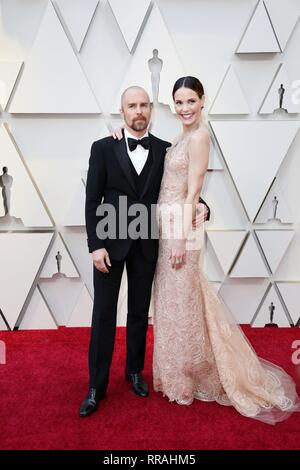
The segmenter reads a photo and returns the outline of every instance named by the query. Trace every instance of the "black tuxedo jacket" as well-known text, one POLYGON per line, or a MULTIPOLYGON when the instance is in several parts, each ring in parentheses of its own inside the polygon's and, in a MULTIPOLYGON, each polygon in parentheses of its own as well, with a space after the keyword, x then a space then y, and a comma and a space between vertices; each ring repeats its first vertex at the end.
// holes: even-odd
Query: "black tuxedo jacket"
MULTIPOLYGON (((122 240, 119 236, 119 217, 125 217, 128 225, 134 217, 130 218, 124 213, 124 209, 120 206, 120 196, 127 196, 127 210, 136 203, 142 204, 147 208, 149 216, 148 220, 149 234, 148 238, 141 238, 142 250, 146 259, 156 259, 158 254, 158 237, 151 239, 151 205, 157 204, 163 172, 166 150, 171 144, 158 138, 149 133, 152 156, 152 165, 142 192, 138 194, 132 174, 132 170, 124 137, 121 141, 108 137, 97 141, 92 144, 87 178, 85 216, 89 251, 92 252, 101 248, 106 248, 111 259, 120 260, 125 258, 131 246, 132 239, 128 237, 122 240), (116 238, 99 239, 96 232, 97 224, 104 216, 96 216, 96 210, 102 204, 109 204, 113 206, 116 212, 116 238)), ((200 198, 203 203, 208 207, 206 203, 200 198)), ((208 219, 210 214, 209 210, 208 219)))

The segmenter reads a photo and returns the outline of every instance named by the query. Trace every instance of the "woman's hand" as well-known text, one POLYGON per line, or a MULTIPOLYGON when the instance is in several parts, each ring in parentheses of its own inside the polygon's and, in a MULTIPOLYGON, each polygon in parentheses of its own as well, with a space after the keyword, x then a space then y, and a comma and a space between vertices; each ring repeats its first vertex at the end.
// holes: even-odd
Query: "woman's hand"
POLYGON ((122 132, 124 128, 124 126, 120 126, 122 127, 116 129, 116 130, 113 131, 112 136, 115 140, 118 139, 118 140, 122 140, 123 136, 123 133, 122 132))
POLYGON ((173 239, 175 240, 171 240, 171 253, 169 259, 171 260, 171 264, 173 269, 180 269, 185 262, 186 260, 186 242, 187 241, 183 240, 173 239))

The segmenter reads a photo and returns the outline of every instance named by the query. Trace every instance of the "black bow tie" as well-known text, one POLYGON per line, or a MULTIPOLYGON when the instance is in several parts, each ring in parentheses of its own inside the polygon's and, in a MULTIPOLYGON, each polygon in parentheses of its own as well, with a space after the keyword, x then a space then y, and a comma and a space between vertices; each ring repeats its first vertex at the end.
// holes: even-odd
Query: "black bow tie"
POLYGON ((150 142, 149 137, 143 137, 142 139, 138 139, 128 138, 127 140, 130 151, 134 151, 137 147, 137 145, 141 145, 144 149, 149 149, 150 142))

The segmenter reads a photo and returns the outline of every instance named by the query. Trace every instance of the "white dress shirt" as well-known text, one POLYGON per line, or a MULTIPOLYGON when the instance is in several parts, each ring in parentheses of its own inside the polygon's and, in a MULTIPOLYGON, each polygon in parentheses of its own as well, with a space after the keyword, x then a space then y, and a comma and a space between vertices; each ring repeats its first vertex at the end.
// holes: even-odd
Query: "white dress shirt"
POLYGON ((139 174, 140 174, 146 162, 148 157, 149 151, 148 149, 144 149, 141 145, 137 145, 137 147, 134 151, 130 151, 128 144, 127 137, 132 138, 136 140, 139 140, 145 137, 149 136, 148 131, 142 136, 138 138, 135 136, 129 133, 127 129, 124 129, 124 135, 126 143, 127 151, 133 165, 138 175, 139 174))

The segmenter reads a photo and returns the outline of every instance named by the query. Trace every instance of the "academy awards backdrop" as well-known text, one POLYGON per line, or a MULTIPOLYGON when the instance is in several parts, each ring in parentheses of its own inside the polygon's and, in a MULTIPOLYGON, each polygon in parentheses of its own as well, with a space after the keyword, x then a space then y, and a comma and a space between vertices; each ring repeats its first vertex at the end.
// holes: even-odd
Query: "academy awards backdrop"
MULTIPOLYGON (((117 329, 109 393, 99 412, 87 422, 79 417, 79 406, 87 387, 87 355, 90 333, 90 327, 93 299, 92 260, 88 251, 84 215, 86 178, 92 142, 108 135, 122 123, 119 112, 121 92, 129 85, 140 85, 146 88, 154 104, 151 132, 171 142, 182 128, 174 113, 171 90, 176 79, 189 74, 198 77, 204 85, 206 100, 203 112, 212 141, 209 168, 201 195, 211 208, 210 221, 205 223, 204 267, 210 281, 238 320, 258 355, 282 367, 300 383, 299 331, 300 321, 300 184, 300 70, 299 51, 300 37, 300 0, 0 0, 0 360, 1 428, 0 449, 96 449, 95 458, 100 463, 100 449, 299 449, 299 427, 297 414, 277 426, 268 426, 234 413, 231 407, 199 402, 184 408, 172 404, 151 386, 153 338, 152 327, 148 331, 144 373, 151 392, 146 402, 132 393, 128 383, 124 381, 126 328, 117 329)), ((118 306, 118 325, 125 326, 127 311, 127 280, 124 272, 118 306)), ((148 318, 152 322, 153 309, 151 305, 148 318)))
MULTIPOLYGON (((86 175, 92 141, 108 135, 122 123, 119 113, 120 96, 125 87, 134 84, 145 87, 155 103, 151 131, 162 139, 173 140, 180 128, 174 113, 171 92, 174 81, 184 75, 195 75, 204 85, 206 98, 205 117, 212 139, 209 168, 202 196, 211 207, 211 220, 205 224, 205 271, 240 323, 261 327, 266 325, 287 327, 299 324, 300 270, 300 188, 299 184, 300 64, 299 59, 300 27, 299 22, 300 4, 298 0, 125 0, 40 0, 36 1, 0 0, 0 7, 0 278, 0 329, 56 329, 60 326, 90 326, 92 306, 92 264, 87 248, 84 215, 86 175)), ((118 309, 118 325, 126 324, 126 277, 124 273, 118 309)))

